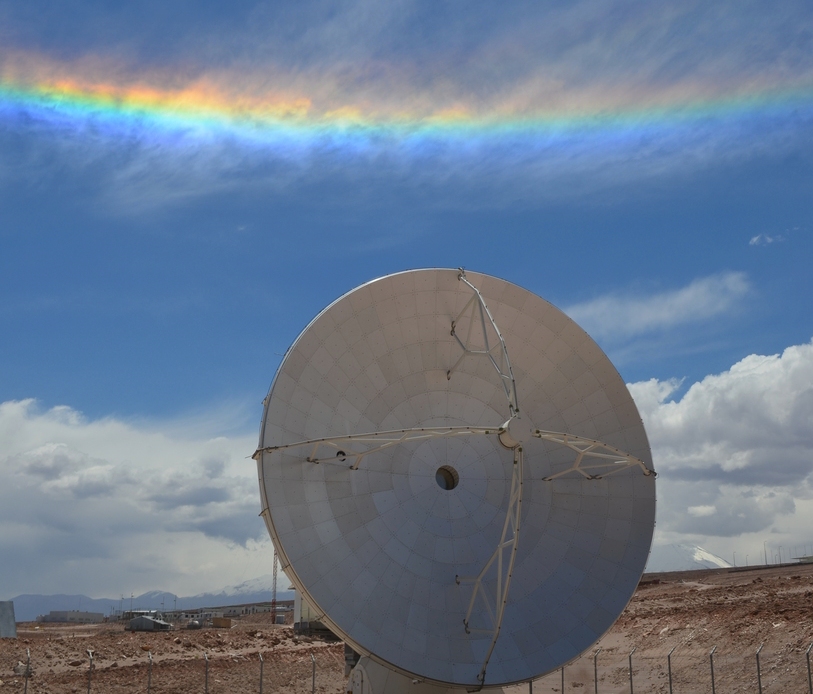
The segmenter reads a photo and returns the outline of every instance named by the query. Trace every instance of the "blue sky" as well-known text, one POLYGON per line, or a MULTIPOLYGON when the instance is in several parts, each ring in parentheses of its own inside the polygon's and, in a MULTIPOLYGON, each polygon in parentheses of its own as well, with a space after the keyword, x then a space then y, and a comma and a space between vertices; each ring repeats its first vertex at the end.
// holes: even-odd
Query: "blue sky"
POLYGON ((24 592, 78 591, 100 596, 155 588, 184 593, 214 589, 270 571, 270 548, 261 523, 252 454, 263 397, 285 349, 321 308, 365 280, 411 267, 460 266, 499 276, 528 288, 568 312, 593 335, 632 386, 661 466, 658 540, 699 543, 725 557, 756 555, 764 540, 786 547, 810 544, 813 515, 813 272, 813 11, 807 3, 650 3, 589 0, 547 4, 371 2, 213 3, 0 2, 0 73, 4 84, 34 83, 52 75, 168 89, 205 80, 233 100, 275 93, 306 96, 320 114, 350 105, 365 125, 407 112, 407 135, 307 122, 296 134, 236 130, 196 121, 168 125, 147 113, 128 119, 39 108, 0 91, 0 420, 0 467, 12 482, 0 494, 0 553, 18 552, 20 562, 0 569, 0 599, 24 592), (425 133, 424 120, 452 109, 487 125, 425 133), (121 544, 154 557, 155 571, 136 573, 121 544), (707 431, 700 412, 719 418, 720 431, 707 431))

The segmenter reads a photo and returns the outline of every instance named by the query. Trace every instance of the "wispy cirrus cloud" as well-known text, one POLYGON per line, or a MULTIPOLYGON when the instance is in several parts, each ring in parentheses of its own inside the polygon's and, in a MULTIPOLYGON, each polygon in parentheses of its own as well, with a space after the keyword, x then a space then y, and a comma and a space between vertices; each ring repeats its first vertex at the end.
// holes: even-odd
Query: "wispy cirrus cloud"
POLYGON ((124 4, 99 15, 94 4, 80 0, 62 9, 40 0, 24 4, 5 8, 0 59, 9 73, 46 78, 86 77, 110 85, 137 81, 140 87, 161 86, 177 89, 194 85, 213 97, 219 87, 239 107, 258 101, 268 106, 288 100, 321 113, 344 109, 368 114, 495 113, 506 115, 548 111, 588 113, 627 103, 658 107, 728 94, 754 94, 765 88, 810 87, 813 64, 808 42, 813 16, 807 3, 793 0, 771 8, 726 0, 710 5, 608 0, 579 0, 564 4, 501 6, 476 0, 462 14, 453 3, 400 0, 382 5, 371 0, 278 2, 249 2, 225 12, 202 12, 193 19, 183 12, 135 9, 124 4), (32 28, 31 16, 37 16, 40 34, 32 28))
POLYGON ((649 333, 669 330, 687 325, 701 323, 738 309, 751 290, 751 286, 746 274, 741 272, 727 272, 697 279, 685 286, 677 289, 646 295, 635 293, 614 293, 568 307, 564 310, 589 333, 596 338, 614 341, 627 339, 649 333))
POLYGON ((775 243, 786 241, 786 236, 780 234, 772 235, 761 233, 754 236, 749 240, 749 245, 754 246, 769 245, 775 243))
POLYGON ((253 187, 287 196, 323 182, 347 181, 354 199, 385 181, 398 187, 435 191, 443 205, 506 206, 601 193, 628 183, 696 171, 719 158, 773 156, 808 141, 813 117, 813 59, 807 43, 813 15, 803 2, 769 9, 726 1, 710 6, 588 0, 561 5, 507 8, 474 1, 463 15, 447 3, 394 2, 383 8, 368 0, 347 2, 249 3, 230 13, 207 12, 193 22, 184 13, 154 16, 122 6, 100 18, 90 3, 76 2, 69 12, 50 7, 38 13, 36 0, 22 10, 7 8, 0 60, 0 118, 28 143, 28 152, 16 151, 6 175, 38 185, 52 163, 97 178, 88 187, 101 192, 113 210, 138 214, 157 206, 177 206, 197 197, 253 187), (36 15, 58 38, 58 46, 33 40, 30 17, 36 15), (36 93, 8 97, 20 84, 36 93), (173 40, 157 40, 156 24, 173 40))

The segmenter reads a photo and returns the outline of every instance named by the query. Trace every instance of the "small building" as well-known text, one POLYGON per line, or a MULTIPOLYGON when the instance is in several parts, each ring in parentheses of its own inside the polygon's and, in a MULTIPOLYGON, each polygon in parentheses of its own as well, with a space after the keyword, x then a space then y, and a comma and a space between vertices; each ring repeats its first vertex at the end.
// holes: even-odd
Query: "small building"
MULTIPOLYGON (((293 628, 294 632, 306 635, 315 635, 332 636, 332 632, 324 623, 320 621, 321 613, 314 609, 302 595, 300 591, 295 590, 293 628)), ((281 615, 275 615, 276 618, 281 615)))
POLYGON ((42 615, 37 617, 37 622, 56 622, 61 623, 92 624, 104 622, 105 616, 103 613, 76 611, 52 611, 47 615, 42 615))
POLYGON ((130 610, 126 610, 121 613, 120 619, 123 621, 129 621, 137 617, 144 616, 155 618, 161 618, 162 616, 158 610, 148 609, 132 609, 130 610))
POLYGON ((131 631, 167 631, 171 629, 172 625, 169 623, 156 618, 145 616, 138 616, 129 621, 128 629, 131 631))
POLYGON ((12 601, 0 601, 0 638, 17 638, 16 625, 14 610, 14 606, 12 601))

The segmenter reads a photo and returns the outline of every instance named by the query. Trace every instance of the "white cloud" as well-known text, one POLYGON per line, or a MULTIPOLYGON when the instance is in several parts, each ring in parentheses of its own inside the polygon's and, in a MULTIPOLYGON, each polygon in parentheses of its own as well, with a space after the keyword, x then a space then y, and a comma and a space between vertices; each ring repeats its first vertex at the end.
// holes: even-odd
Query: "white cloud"
POLYGON ((749 242, 749 245, 769 245, 776 242, 781 242, 785 240, 785 237, 781 235, 771 236, 767 234, 762 234, 762 233, 752 237, 749 242))
POLYGON ((680 399, 670 400, 680 382, 650 380, 629 385, 648 431, 659 476, 659 535, 720 551, 720 546, 738 549, 742 558, 750 548, 752 558, 757 556, 755 533, 785 547, 810 541, 809 530, 813 525, 813 418, 813 342, 787 348, 781 355, 749 355, 723 373, 708 376, 691 386, 680 399), (736 543, 751 542, 741 547, 736 543))
POLYGON ((741 272, 728 272, 694 280, 688 285, 679 289, 653 294, 611 294, 565 308, 565 312, 595 338, 615 340, 707 321, 737 309, 751 290, 747 276, 741 272))
MULTIPOLYGON (((41 412, 31 400, 0 403, 0 472, 6 481, 0 488, 0 546, 2 599, 26 592, 81 592, 104 596, 162 588, 186 595, 216 589, 270 572, 271 550, 260 518, 255 465, 247 457, 257 443, 253 435, 217 436, 217 421, 234 428, 228 417, 203 413, 178 423, 132 423, 113 418, 89 420, 67 406, 41 412)), ((813 342, 787 348, 781 355, 750 355, 725 371, 692 384, 681 398, 673 399, 682 382, 650 380, 630 385, 650 437, 658 477, 658 539, 703 547, 729 560, 735 550, 741 563, 748 554, 752 563, 765 554, 792 553, 809 542, 813 518, 813 342)))
MULTIPOLYGON (((187 421, 162 424, 130 423, 112 418, 88 420, 67 406, 40 412, 32 400, 0 403, 0 471, 6 482, 0 489, 0 555, 11 560, 0 563, 0 584, 5 598, 24 592, 81 592, 102 595, 161 588, 185 595, 215 589, 269 572, 271 553, 264 525, 258 517, 259 505, 255 465, 248 457, 256 442, 252 435, 213 436, 212 418, 204 413, 187 421)), ((226 417, 224 427, 233 425, 226 417)))

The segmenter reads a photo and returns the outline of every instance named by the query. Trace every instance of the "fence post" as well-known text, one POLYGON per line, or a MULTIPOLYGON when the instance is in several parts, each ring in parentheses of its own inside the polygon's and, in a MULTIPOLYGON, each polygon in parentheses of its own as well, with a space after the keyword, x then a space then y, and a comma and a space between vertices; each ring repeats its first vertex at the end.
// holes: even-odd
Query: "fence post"
POLYGON ((315 687, 316 665, 316 660, 312 652, 310 655, 312 662, 312 694, 315 694, 315 687))
POLYGON ((668 667, 669 694, 673 694, 672 683, 671 659, 671 657, 677 646, 674 646, 670 651, 667 657, 668 667))
POLYGON ((756 653, 757 672, 758 678, 758 688, 759 694, 762 694, 761 672, 760 663, 760 653, 764 645, 764 641, 758 649, 756 653))
POLYGON ((715 645, 711 651, 709 655, 710 663, 711 681, 712 689, 712 694, 716 694, 715 683, 714 668, 713 655, 716 650, 717 646, 715 645))
MULTIPOLYGON (((25 675, 24 690, 24 694, 27 694, 27 690, 28 682, 30 674, 30 649, 28 648, 26 649, 27 655, 27 661, 25 675)), ((809 659, 808 662, 809 664, 809 659)))
POLYGON ((208 694, 209 688, 208 690, 209 668, 209 663, 208 656, 204 651, 205 667, 205 694, 208 694))
POLYGON ((630 689, 630 694, 634 694, 633 683, 633 675, 632 660, 632 656, 637 649, 635 646, 629 654, 629 667, 630 689))
POLYGON ((598 694, 598 686, 597 663, 597 658, 602 649, 598 648, 594 654, 593 661, 594 659, 594 690, 595 694, 598 694))
POLYGON ((89 658, 88 684, 87 692, 90 694, 91 692, 91 688, 93 665, 93 651, 89 649, 87 651, 89 658))
POLYGON ((813 694, 813 679, 811 676, 811 670, 810 657, 811 649, 813 649, 813 643, 812 641, 806 652, 807 671, 808 675, 808 680, 809 694, 813 694))
POLYGON ((533 694, 533 681, 531 680, 530 679, 528 683, 529 685, 529 694, 533 694))
POLYGON ((264 660, 261 652, 259 652, 260 668, 259 694, 263 694, 263 676, 264 660))
POLYGON ((148 667, 148 678, 147 693, 149 694, 151 690, 151 677, 153 660, 152 656, 151 651, 148 651, 149 662, 148 667))

